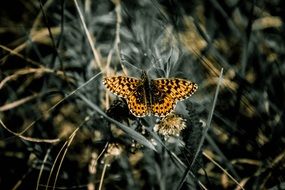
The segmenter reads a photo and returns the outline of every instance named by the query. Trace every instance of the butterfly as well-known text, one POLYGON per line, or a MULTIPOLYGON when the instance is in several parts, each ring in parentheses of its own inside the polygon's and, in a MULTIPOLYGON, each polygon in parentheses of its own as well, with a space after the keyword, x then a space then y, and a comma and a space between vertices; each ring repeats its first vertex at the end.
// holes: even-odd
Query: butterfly
POLYGON ((127 101, 128 107, 130 111, 134 116, 139 117, 143 117, 152 114, 159 117, 164 117, 173 111, 178 101, 180 101, 189 97, 199 88, 197 84, 187 80, 178 78, 167 78, 149 79, 146 73, 147 72, 143 72, 141 78, 141 79, 130 77, 122 76, 106 77, 103 79, 103 83, 107 89, 118 96, 123 98, 127 101))

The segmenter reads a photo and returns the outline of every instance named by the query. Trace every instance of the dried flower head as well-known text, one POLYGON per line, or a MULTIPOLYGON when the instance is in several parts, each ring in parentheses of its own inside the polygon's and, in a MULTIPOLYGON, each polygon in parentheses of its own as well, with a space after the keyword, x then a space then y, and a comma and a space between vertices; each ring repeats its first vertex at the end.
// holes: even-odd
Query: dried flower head
POLYGON ((173 136, 179 136, 179 135, 181 131, 182 130, 186 128, 185 120, 179 116, 173 113, 171 113, 157 123, 154 128, 154 131, 166 137, 173 136))

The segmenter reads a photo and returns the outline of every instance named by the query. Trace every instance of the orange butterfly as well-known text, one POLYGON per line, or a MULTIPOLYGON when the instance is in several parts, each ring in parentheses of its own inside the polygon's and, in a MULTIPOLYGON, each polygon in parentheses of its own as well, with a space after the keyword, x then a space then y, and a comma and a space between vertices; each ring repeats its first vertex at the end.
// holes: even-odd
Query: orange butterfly
POLYGON ((139 117, 143 117, 152 114, 159 117, 164 117, 173 111, 178 101, 180 101, 189 97, 198 89, 198 85, 190 81, 182 79, 176 78, 162 78, 151 80, 149 80, 145 72, 143 72, 141 79, 130 77, 121 76, 111 77, 106 77, 103 79, 103 83, 106 87, 110 91, 115 94, 126 99, 129 109, 134 116, 139 117))

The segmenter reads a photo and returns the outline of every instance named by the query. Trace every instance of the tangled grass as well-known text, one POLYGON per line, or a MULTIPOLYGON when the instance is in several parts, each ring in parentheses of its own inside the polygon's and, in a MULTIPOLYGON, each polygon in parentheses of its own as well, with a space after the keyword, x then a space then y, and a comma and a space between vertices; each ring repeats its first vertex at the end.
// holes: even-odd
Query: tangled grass
POLYGON ((171 189, 284 189, 285 152, 284 105, 285 86, 284 79, 284 12, 281 1, 239 1, 231 0, 220 2, 215 0, 205 1, 157 1, 153 0, 139 1, 121 0, 105 1, 101 0, 91 1, 51 1, 34 0, 26 2, 15 0, 2 5, 0 13, 0 44, 1 52, 0 61, 0 189, 171 189), (102 83, 102 76, 121 75, 139 77, 142 71, 147 71, 151 78, 168 77, 185 78, 196 82, 199 86, 198 91, 190 98, 178 104, 173 114, 166 118, 149 117, 137 118, 130 113, 125 101, 107 92, 102 83))

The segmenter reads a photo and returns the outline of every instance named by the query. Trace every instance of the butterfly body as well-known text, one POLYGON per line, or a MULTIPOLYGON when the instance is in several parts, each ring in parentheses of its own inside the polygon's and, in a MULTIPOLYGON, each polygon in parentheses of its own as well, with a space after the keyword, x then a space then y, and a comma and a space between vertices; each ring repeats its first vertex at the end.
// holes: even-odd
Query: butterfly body
POLYGON ((177 101, 187 98, 193 94, 198 88, 197 84, 187 80, 176 78, 164 78, 149 80, 145 72, 143 72, 141 79, 130 77, 121 76, 113 77, 108 77, 104 78, 103 82, 106 88, 115 94, 126 99, 129 108, 132 114, 138 117, 142 117, 152 114, 159 117, 164 117, 174 110, 177 101))

